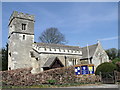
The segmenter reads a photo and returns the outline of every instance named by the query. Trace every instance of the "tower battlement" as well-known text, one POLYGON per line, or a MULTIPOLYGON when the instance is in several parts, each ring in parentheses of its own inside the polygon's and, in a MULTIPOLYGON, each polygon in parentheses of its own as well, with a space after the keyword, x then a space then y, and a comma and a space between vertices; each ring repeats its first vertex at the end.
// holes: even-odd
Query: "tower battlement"
POLYGON ((31 15, 26 13, 26 14, 21 12, 13 11, 13 12, 9 20, 10 23, 12 19, 15 18, 20 18, 29 20, 34 21, 34 15, 31 15))
POLYGON ((30 63, 31 58, 30 56, 30 52, 32 49, 32 44, 34 41, 34 15, 25 14, 20 12, 14 11, 11 16, 9 20, 9 30, 8 45, 8 68, 12 69, 23 68, 27 67, 31 67, 31 61, 30 63), (23 49, 20 48, 22 47, 23 49))

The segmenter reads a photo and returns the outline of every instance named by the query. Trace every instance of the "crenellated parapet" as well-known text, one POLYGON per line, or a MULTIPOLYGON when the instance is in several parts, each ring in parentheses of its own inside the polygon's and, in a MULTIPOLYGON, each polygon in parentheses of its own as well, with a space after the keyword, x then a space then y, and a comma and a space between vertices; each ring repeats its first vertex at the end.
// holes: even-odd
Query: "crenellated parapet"
POLYGON ((9 24, 8 26, 9 30, 8 39, 8 47, 9 45, 8 50, 8 69, 14 69, 27 67, 31 67, 31 63, 29 63, 31 59, 30 55, 29 57, 30 52, 32 49, 32 44, 34 41, 34 16, 32 15, 22 13, 15 11, 14 11, 11 16, 9 20, 9 24))
POLYGON ((9 20, 9 24, 10 23, 12 19, 17 18, 23 19, 27 20, 34 21, 34 15, 31 15, 26 13, 26 14, 21 12, 13 11, 13 12, 9 20))
POLYGON ((73 46, 59 45, 55 44, 57 45, 53 44, 40 43, 38 44, 39 43, 34 43, 33 45, 33 49, 40 53, 48 53, 61 54, 75 55, 80 55, 81 57, 82 54, 82 52, 80 48, 81 47, 73 46))

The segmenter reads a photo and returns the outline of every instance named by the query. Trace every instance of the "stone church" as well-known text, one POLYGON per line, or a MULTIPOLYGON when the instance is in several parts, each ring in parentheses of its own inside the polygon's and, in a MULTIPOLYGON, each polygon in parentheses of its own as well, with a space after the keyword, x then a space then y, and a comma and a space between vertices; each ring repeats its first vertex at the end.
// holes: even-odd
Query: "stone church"
POLYGON ((68 66, 82 64, 94 64, 95 68, 100 64, 104 62, 109 62, 108 56, 102 47, 101 43, 99 42, 93 45, 85 47, 73 46, 63 45, 55 44, 39 43, 35 43, 34 40, 34 26, 35 20, 33 15, 26 14, 17 12, 18 11, 14 11, 11 16, 9 20, 9 26, 8 45, 8 70, 20 68, 33 67, 32 71, 33 73, 38 72, 39 72, 50 69, 55 68, 68 66))

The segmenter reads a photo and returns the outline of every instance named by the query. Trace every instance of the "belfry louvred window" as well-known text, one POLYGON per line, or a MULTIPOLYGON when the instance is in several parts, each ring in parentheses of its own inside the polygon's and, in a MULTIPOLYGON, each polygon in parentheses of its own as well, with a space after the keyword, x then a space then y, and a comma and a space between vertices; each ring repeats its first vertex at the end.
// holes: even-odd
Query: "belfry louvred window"
POLYGON ((23 24, 22 22, 22 30, 26 30, 26 24, 23 24))

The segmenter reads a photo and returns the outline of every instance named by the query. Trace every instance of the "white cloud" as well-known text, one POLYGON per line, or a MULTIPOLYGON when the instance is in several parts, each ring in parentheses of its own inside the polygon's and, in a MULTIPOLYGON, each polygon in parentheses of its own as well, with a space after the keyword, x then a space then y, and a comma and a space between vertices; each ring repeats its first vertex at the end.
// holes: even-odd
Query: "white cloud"
MULTIPOLYGON (((92 8, 87 10, 84 14, 81 14, 79 15, 80 17, 79 16, 78 23, 80 23, 81 24, 82 23, 82 24, 90 24, 90 23, 92 24, 92 23, 96 23, 96 22, 111 22, 111 21, 117 21, 118 18, 118 11, 117 11, 117 8, 114 9, 111 9, 111 11, 110 12, 108 11, 108 13, 104 13, 104 11, 101 13, 98 14, 96 13, 96 15, 91 15, 90 12, 92 10, 92 8)), ((96 11, 95 12, 96 12, 96 11)))
MULTIPOLYGON (((118 39, 118 36, 114 36, 116 37, 111 37, 107 38, 99 39, 101 41, 105 41, 118 39)), ((120 38, 120 37, 119 36, 119 38, 120 38)))

